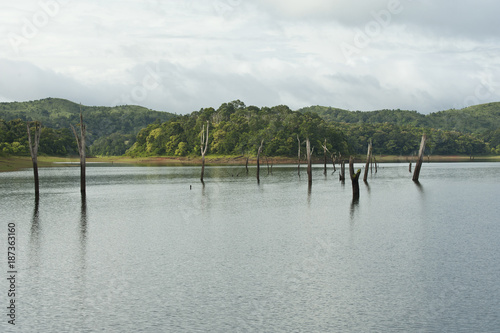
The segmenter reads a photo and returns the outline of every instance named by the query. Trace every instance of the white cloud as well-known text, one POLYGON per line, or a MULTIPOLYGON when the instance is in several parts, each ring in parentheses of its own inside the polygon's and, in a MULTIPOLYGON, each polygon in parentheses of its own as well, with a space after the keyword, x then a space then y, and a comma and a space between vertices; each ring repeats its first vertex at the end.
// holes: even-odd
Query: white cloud
MULTIPOLYGON (((285 104, 293 108, 318 104, 355 109, 405 108, 426 112, 467 105, 472 101, 482 103, 499 100, 500 44, 495 14, 499 5, 487 0, 457 2, 420 0, 362 0, 353 2, 317 0, 303 1, 264 0, 118 1, 99 2, 95 0, 80 2, 68 0, 49 16, 38 1, 17 2, 5 8, 0 19, 0 33, 7 37, 0 41, 0 95, 5 100, 25 100, 48 97, 63 97, 87 104, 110 105, 114 103, 133 103, 156 109, 184 113, 236 99, 259 106, 285 104), (15 51, 10 37, 14 34, 23 38, 15 51), (34 17, 42 17, 45 11, 47 22, 32 22, 34 17), (37 29, 28 37, 22 35, 30 32, 30 23, 37 29), (352 47, 346 57, 345 45, 352 47)), ((47 5, 57 3, 62 0, 41 0, 47 5)))

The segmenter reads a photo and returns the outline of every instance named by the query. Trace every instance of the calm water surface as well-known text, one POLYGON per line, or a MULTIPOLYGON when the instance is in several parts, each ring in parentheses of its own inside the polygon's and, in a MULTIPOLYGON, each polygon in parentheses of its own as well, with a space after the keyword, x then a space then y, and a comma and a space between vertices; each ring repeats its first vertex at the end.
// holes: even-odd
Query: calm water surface
POLYGON ((305 168, 299 180, 295 166, 274 166, 272 176, 263 167, 260 185, 256 182, 254 168, 247 177, 244 167, 208 167, 204 187, 198 182, 200 167, 138 167, 98 165, 88 167, 86 199, 79 194, 79 168, 65 167, 40 169, 41 197, 37 204, 34 199, 31 170, 0 174, 0 252, 0 281, 1 332, 438 332, 499 332, 500 326, 500 163, 424 163, 419 185, 413 183, 406 164, 384 164, 362 184, 359 203, 352 203, 350 180, 344 185, 338 182, 338 173, 323 176, 321 167, 314 168, 313 188, 308 192, 305 168), (16 328, 7 323, 7 223, 16 223, 17 259, 16 328))

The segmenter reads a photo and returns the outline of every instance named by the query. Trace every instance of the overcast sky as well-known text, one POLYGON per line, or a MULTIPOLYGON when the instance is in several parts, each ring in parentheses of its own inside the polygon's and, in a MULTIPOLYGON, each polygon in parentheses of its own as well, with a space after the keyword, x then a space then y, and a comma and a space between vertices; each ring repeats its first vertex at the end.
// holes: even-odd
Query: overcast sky
POLYGON ((492 0, 307 0, 193 0, 179 1, 143 0, 24 0, 20 1, 1 1, 0 15, 0 102, 23 101, 54 97, 65 98, 82 104, 107 106, 131 104, 182 114, 239 99, 247 105, 270 106, 285 104, 293 109, 313 105, 332 106, 351 110, 408 109, 425 113, 500 100, 500 2, 492 0))

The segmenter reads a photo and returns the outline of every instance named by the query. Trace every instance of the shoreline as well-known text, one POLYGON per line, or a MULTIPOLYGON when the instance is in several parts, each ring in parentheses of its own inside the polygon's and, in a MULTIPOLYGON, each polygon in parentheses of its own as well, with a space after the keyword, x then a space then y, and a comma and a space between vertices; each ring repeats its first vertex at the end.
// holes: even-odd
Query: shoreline
MULTIPOLYGON (((147 157, 107 156, 105 157, 91 157, 87 158, 87 163, 111 163, 126 164, 142 166, 201 166, 202 161, 201 157, 147 157)), ((426 156, 423 162, 500 162, 500 156, 483 156, 471 158, 467 156, 451 155, 453 156, 426 156)), ((32 168, 31 158, 27 156, 5 156, 0 158, 0 172, 6 172, 15 171, 28 168, 32 168)), ((79 157, 62 157, 38 156, 38 164, 39 168, 61 166, 75 166, 79 165, 79 157)), ((216 156, 206 156, 205 161, 205 165, 209 166, 230 165, 245 165, 246 161, 246 157, 242 156, 216 156)), ((375 157, 377 163, 404 163, 415 162, 416 158, 407 156, 381 155, 375 157)), ((297 158, 277 157, 268 158, 269 164, 297 164, 297 158)), ((359 163, 365 162, 365 156, 357 156, 354 162, 359 163)), ((256 165, 256 157, 249 157, 248 163, 251 165, 256 165)), ((313 160, 313 164, 321 164, 324 162, 320 157, 313 160)), ((267 165, 266 157, 262 157, 259 163, 263 166, 267 165)), ((301 165, 306 165, 306 161, 301 159, 301 165)), ((331 160, 328 160, 326 165, 331 166, 331 160)))

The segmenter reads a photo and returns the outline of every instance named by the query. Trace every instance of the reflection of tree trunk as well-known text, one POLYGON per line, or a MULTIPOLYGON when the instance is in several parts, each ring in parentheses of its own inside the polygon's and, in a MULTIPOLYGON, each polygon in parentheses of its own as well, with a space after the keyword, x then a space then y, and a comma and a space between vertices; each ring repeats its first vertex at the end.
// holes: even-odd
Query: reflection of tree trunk
POLYGON ((264 140, 262 140, 259 149, 258 147, 257 158, 257 175, 256 175, 258 183, 260 183, 260 155, 262 151, 263 145, 264 140))
POLYGON ((201 143, 200 147, 202 158, 202 167, 200 179, 202 183, 204 182, 204 178, 205 160, 205 155, 207 151, 208 146, 209 128, 209 121, 207 121, 206 135, 205 132, 205 128, 204 124, 201 133, 201 143))
POLYGON ((30 122, 27 123, 27 129, 29 145, 32 162, 33 166, 35 191, 35 197, 38 198, 39 196, 39 179, 38 170, 37 157, 39 144, 41 133, 41 123, 37 121, 34 122, 35 127, 35 131, 33 141, 30 129, 30 122))
POLYGON ((298 146, 298 175, 300 178, 300 168, 301 160, 300 156, 301 158, 300 152, 301 154, 301 142, 299 137, 297 134, 298 146))
POLYGON ((312 150, 310 146, 310 142, 309 138, 306 138, 306 146, 307 162, 307 166, 308 182, 310 186, 312 183, 312 167, 311 162, 312 164, 311 157, 313 156, 311 156, 314 149, 313 147, 312 150))
POLYGON ((363 181, 366 182, 367 182, 368 170, 370 164, 372 151, 372 142, 371 139, 368 145, 367 158, 365 166, 364 176, 363 181))
POLYGON ((349 162, 349 171, 352 184, 353 196, 353 200, 358 200, 359 198, 359 177, 362 169, 358 169, 356 173, 354 173, 354 159, 351 155, 349 162))
POLYGON ((83 122, 83 118, 81 108, 80 110, 80 138, 78 135, 74 127, 71 125, 74 134, 76 139, 79 151, 80 159, 80 176, 81 178, 80 183, 80 187, 81 193, 86 193, 86 152, 85 150, 86 146, 85 142, 86 130, 86 126, 83 122))
POLYGON ((412 180, 416 182, 420 181, 419 180, 419 177, 420 171, 423 161, 425 149, 426 139, 426 134, 423 134, 422 138, 419 152, 418 159, 416 163, 412 180))

